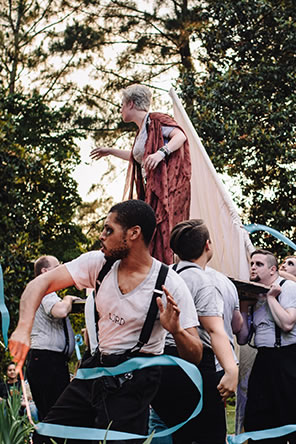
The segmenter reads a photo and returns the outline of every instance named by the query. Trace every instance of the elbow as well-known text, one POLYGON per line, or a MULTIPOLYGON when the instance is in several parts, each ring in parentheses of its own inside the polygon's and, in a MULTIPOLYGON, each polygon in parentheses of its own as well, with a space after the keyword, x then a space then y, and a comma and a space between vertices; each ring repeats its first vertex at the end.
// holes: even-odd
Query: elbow
POLYGON ((280 328, 286 333, 289 333, 293 328, 295 324, 295 322, 285 322, 287 323, 283 323, 280 328))

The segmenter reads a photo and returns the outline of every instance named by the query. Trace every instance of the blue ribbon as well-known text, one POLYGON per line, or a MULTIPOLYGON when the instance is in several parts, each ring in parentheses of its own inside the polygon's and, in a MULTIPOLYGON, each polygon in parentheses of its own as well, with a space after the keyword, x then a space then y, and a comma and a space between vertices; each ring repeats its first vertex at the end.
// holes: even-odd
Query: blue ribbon
MULTIPOLYGON (((181 367, 183 371, 187 374, 199 391, 201 395, 200 399, 195 409, 189 418, 185 421, 171 428, 155 433, 154 438, 165 436, 175 432, 190 420, 198 415, 202 408, 202 378, 199 371, 195 365, 176 357, 167 355, 146 358, 140 357, 131 359, 115 367, 109 368, 84 368, 77 370, 76 379, 94 379, 103 376, 112 376, 129 372, 153 366, 166 366, 177 365, 181 367)), ((36 425, 36 430, 42 435, 59 438, 72 439, 97 440, 104 439, 107 430, 103 429, 65 426, 61 425, 42 423, 36 425)), ((108 440, 125 440, 146 438, 149 436, 116 431, 108 430, 108 440)))
POLYGON ((276 230, 267 226, 258 224, 250 224, 248 225, 244 225, 245 229, 250 233, 252 233, 258 231, 266 231, 270 233, 270 234, 284 243, 288 245, 293 249, 296 250, 296 244, 289 239, 285 236, 276 230))
POLYGON ((272 438, 276 438, 282 436, 287 435, 296 431, 296 425, 286 425, 280 427, 252 432, 246 432, 239 435, 234 436, 229 434, 227 438, 229 444, 241 444, 249 439, 255 440, 259 440, 272 438))
POLYGON ((80 360, 81 360, 80 346, 83 344, 83 339, 81 334, 76 334, 75 337, 75 349, 78 362, 80 360))
POLYGON ((8 310, 5 304, 4 291, 4 285, 2 269, 1 264, 0 265, 0 309, 2 325, 2 333, 4 341, 5 346, 7 347, 8 345, 8 330, 10 322, 10 318, 8 310))

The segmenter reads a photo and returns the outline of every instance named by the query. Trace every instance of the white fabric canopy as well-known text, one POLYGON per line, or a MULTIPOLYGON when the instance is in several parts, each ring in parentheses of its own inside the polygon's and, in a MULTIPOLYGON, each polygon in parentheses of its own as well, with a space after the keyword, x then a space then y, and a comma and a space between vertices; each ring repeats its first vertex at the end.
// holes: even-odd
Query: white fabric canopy
POLYGON ((244 228, 236 209, 222 182, 217 174, 213 165, 201 142, 199 137, 187 115, 175 91, 172 88, 169 93, 173 101, 174 113, 174 118, 184 130, 189 140, 192 166, 191 193, 191 204, 190 217, 204 220, 209 230, 213 246, 214 254, 212 259, 209 264, 212 267, 230 277, 243 280, 249 280, 249 272, 248 255, 254 249, 249 238, 248 232, 244 228))

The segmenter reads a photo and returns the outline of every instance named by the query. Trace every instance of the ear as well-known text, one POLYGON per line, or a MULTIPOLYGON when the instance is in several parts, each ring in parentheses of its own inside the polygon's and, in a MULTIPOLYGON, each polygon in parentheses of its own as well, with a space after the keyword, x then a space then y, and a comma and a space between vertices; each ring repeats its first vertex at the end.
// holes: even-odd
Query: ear
POLYGON ((270 272, 271 276, 275 275, 278 271, 276 266, 274 264, 271 268, 270 266, 270 272))
POLYGON ((142 233, 141 231, 141 227, 137 225, 132 227, 128 230, 129 232, 129 236, 131 240, 135 240, 139 238, 140 237, 142 233))
POLYGON ((208 239, 205 244, 204 250, 207 252, 211 249, 211 241, 208 239))
POLYGON ((48 272, 48 269, 44 267, 42 268, 41 269, 41 274, 46 273, 44 272, 48 272))
POLYGON ((131 99, 127 104, 128 109, 133 109, 134 107, 134 103, 131 99))

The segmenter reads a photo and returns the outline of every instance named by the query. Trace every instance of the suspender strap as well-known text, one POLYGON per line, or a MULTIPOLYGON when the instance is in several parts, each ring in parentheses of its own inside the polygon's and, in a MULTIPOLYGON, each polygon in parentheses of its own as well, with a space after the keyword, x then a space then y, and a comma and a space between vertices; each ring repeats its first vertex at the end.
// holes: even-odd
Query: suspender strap
POLYGON ((67 318, 63 318, 63 326, 65 337, 65 346, 63 352, 63 354, 68 356, 69 352, 69 333, 67 323, 67 318))
POLYGON ((151 335, 154 323, 158 312, 158 308, 156 298, 159 297, 162 292, 162 285, 164 284, 169 268, 166 264, 162 264, 159 272, 154 291, 149 308, 144 324, 142 328, 138 342, 135 347, 134 347, 128 352, 136 352, 140 350, 149 340, 151 335))
POLYGON ((93 290, 94 310, 94 317, 96 332, 96 336, 98 339, 98 325, 99 317, 98 312, 96 306, 95 299, 98 292, 101 284, 103 280, 107 274, 110 270, 115 261, 114 259, 108 259, 103 266, 98 275, 96 282, 96 288, 94 292, 93 290))
MULTIPOLYGON (((275 340, 274 347, 279 348, 277 347, 281 347, 281 329, 275 322, 275 340)), ((287 279, 283 279, 279 284, 281 286, 283 285, 286 280, 287 279)), ((278 296, 276 299, 278 300, 278 296)))
MULTIPOLYGON (((164 284, 169 268, 166 264, 161 264, 161 267, 157 279, 154 291, 148 311, 144 324, 142 328, 138 342, 136 346, 126 352, 128 354, 131 352, 136 352, 140 350, 144 344, 145 344, 149 341, 152 331, 155 320, 158 312, 158 308, 157 304, 156 299, 162 292, 162 285, 164 284)), ((94 302, 94 311, 96 330, 97 335, 98 333, 98 322, 99 318, 95 303, 95 298, 98 291, 101 283, 106 275, 109 271, 115 261, 113 260, 107 260, 107 261, 102 268, 98 276, 96 287, 96 292, 93 292, 94 302)))
POLYGON ((179 275, 182 271, 186 271, 184 270, 192 268, 197 268, 197 267, 193 265, 189 265, 185 266, 182 268, 177 270, 177 264, 174 264, 172 268, 173 268, 173 270, 177 272, 179 275))

